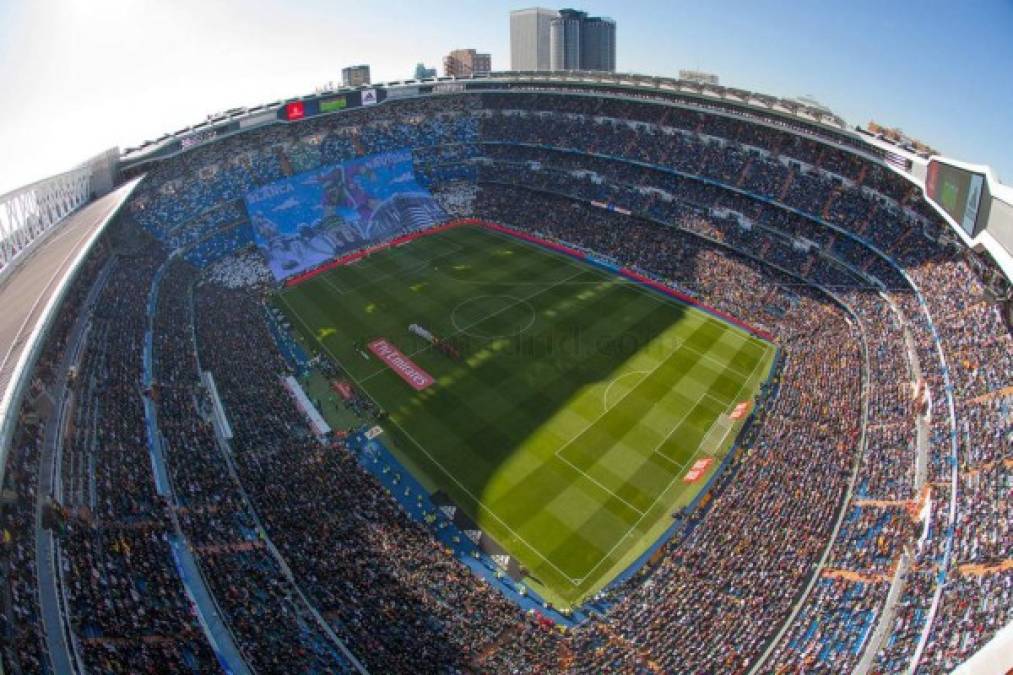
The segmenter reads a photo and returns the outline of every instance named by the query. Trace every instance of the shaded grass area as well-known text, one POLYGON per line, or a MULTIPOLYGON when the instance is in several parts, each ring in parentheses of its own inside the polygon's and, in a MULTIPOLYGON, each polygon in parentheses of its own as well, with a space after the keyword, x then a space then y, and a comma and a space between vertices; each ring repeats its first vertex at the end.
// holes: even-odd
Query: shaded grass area
POLYGON ((365 421, 353 411, 347 408, 340 397, 332 388, 329 381, 320 373, 314 370, 301 382, 307 394, 317 405, 328 424, 335 430, 347 430, 357 428, 365 421))
POLYGON ((632 283, 535 246, 477 228, 461 228, 424 238, 322 275, 280 294, 276 300, 306 342, 331 355, 390 416, 384 424, 392 448, 425 483, 442 489, 529 571, 529 582, 550 600, 565 607, 597 591, 648 547, 670 523, 670 515, 697 495, 708 474, 689 484, 683 479, 696 460, 710 456, 712 472, 732 444, 738 425, 716 424, 739 402, 752 398, 769 372, 773 347, 699 310, 678 304, 632 283), (435 378, 435 385, 417 393, 376 357, 363 358, 365 342, 383 336, 435 378), (455 347, 461 358, 454 359, 407 331, 416 322, 455 347))

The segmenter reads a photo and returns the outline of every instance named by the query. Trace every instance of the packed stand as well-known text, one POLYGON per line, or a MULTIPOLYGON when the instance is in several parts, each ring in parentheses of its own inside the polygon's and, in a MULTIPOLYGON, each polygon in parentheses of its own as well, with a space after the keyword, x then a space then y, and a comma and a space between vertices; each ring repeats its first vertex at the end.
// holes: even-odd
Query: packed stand
POLYGON ((73 464, 92 473, 86 490, 68 495, 66 506, 71 514, 62 543, 70 618, 87 668, 108 672, 132 672, 157 669, 166 672, 205 672, 216 669, 216 661, 194 615, 173 564, 168 539, 171 530, 165 500, 157 493, 147 443, 141 389, 142 355, 148 292, 163 255, 158 246, 141 240, 135 250, 122 251, 94 308, 87 341, 74 384, 73 441, 64 450, 65 459, 76 454, 73 464))

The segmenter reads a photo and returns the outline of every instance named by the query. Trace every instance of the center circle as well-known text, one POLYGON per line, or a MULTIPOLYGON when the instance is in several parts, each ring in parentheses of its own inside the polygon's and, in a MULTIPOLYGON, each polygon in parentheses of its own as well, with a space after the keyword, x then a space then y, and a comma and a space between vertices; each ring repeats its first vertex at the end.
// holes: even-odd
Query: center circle
POLYGON ((490 339, 516 337, 529 329, 535 323, 536 311, 529 301, 509 295, 496 295, 480 295, 461 302, 454 309, 451 316, 452 324, 458 333, 481 339, 490 339))

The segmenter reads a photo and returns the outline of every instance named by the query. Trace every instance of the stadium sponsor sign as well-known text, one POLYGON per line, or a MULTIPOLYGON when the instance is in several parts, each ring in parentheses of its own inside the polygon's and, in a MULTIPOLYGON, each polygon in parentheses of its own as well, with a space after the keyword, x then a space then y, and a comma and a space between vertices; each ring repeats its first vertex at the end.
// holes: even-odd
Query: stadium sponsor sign
POLYGON ((245 129, 255 127, 274 122, 277 120, 277 112, 273 110, 272 111, 260 113, 240 120, 239 125, 241 129, 245 129))
POLYGON ((385 99, 390 100, 409 98, 417 97, 419 94, 419 87, 415 86, 403 87, 387 89, 385 99))
POLYGON ((332 383, 332 389, 341 396, 343 400, 349 400, 353 398, 353 390, 346 380, 337 380, 332 383))
POLYGON ((361 91, 361 106, 368 106, 377 104, 378 100, 377 91, 376 89, 366 89, 361 91))
POLYGON ((708 457, 696 460, 690 469, 683 478, 683 483, 691 483, 695 482, 701 478, 713 461, 713 458, 708 457))
POLYGON ((295 121, 304 118, 306 114, 304 103, 300 101, 288 103, 285 107, 285 119, 289 121, 295 121))
POLYGON ((465 83, 461 82, 445 82, 436 84, 433 89, 434 93, 438 93, 442 94, 449 93, 459 93, 464 92, 466 88, 465 83))
POLYGON ((752 405, 752 401, 744 401, 737 404, 729 416, 733 420, 739 420, 744 418, 751 411, 752 405))
POLYGON ((418 366, 398 349, 384 338, 378 338, 367 344, 368 350, 379 358, 410 386, 417 391, 425 390, 434 382, 434 378, 418 366))

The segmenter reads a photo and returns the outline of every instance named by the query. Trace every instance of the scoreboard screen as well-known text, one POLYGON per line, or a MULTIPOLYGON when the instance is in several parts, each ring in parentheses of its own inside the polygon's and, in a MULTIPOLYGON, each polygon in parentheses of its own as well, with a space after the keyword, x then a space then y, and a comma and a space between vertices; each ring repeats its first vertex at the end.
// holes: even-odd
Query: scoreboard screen
POLYGON ((929 162, 926 181, 926 195, 928 199, 952 218, 968 236, 974 237, 979 230, 979 221, 983 226, 985 218, 980 218, 982 207, 988 204, 989 199, 986 179, 983 174, 970 171, 934 159, 929 162))

